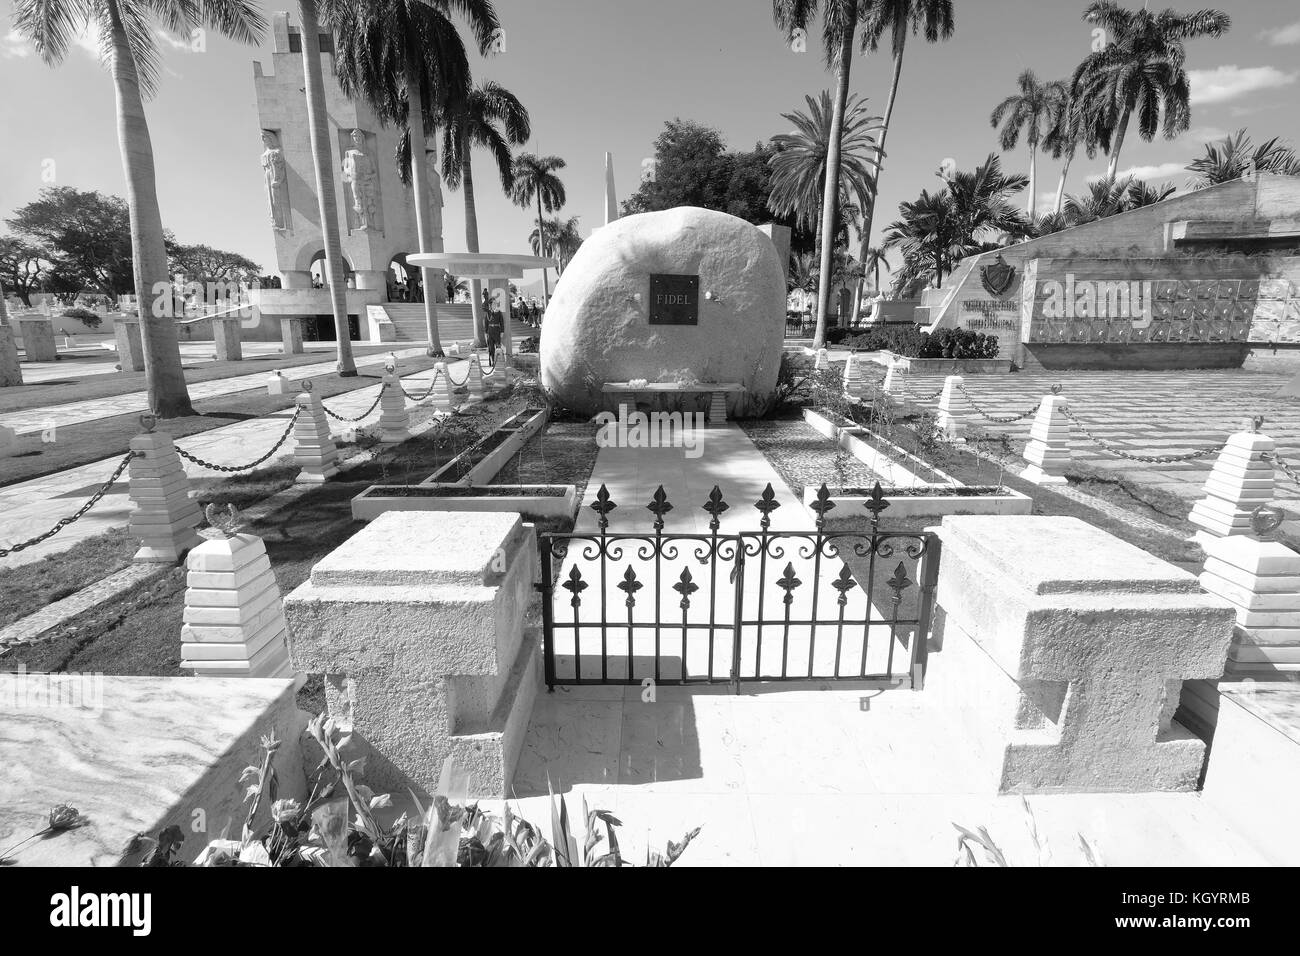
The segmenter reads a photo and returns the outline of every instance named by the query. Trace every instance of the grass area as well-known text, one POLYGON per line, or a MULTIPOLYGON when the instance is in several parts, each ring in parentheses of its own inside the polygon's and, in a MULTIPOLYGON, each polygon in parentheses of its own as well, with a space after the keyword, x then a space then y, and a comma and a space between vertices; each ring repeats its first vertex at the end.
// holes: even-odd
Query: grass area
MULTIPOLYGON (((39 434, 20 436, 20 451, 6 460, 0 486, 28 480, 126 453, 131 438, 140 433, 139 412, 57 427, 54 442, 42 443, 39 434)), ((292 408, 296 395, 292 392, 272 396, 259 388, 194 402, 198 415, 161 421, 156 430, 180 438, 292 408)), ((312 378, 315 392, 325 399, 378 384, 381 378, 379 371, 345 378, 333 373, 312 378)), ((403 373, 431 368, 436 359, 420 358, 403 361, 403 373)), ((261 450, 251 448, 247 461, 257 457, 261 450)), ((378 421, 377 409, 371 421, 378 421)), ((105 471, 105 478, 112 468, 110 464, 105 471)))
MULTIPOLYGON (((0 414, 63 403, 107 398, 145 390, 146 382, 145 372, 118 372, 77 376, 77 366, 88 364, 101 364, 104 359, 69 356, 59 360, 68 364, 68 377, 7 388, 0 392, 0 414)), ((334 351, 314 351, 296 355, 273 354, 262 356, 250 356, 239 362, 211 362, 185 366, 186 382, 191 385, 212 380, 247 375, 266 374, 275 369, 284 369, 333 361, 334 351)), ((369 346, 353 342, 354 356, 359 357, 392 351, 396 347, 392 344, 369 346)), ((116 353, 105 352, 109 359, 116 363, 116 353)))

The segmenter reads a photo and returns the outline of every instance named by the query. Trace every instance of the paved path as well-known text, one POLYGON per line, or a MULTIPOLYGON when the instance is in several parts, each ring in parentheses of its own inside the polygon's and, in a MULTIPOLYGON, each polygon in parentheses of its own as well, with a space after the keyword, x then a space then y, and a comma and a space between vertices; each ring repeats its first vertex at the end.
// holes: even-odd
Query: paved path
MULTIPOLYGON (((32 385, 57 380, 66 380, 116 372, 115 350, 111 336, 101 345, 78 345, 70 349, 59 348, 60 359, 55 362, 21 362, 25 384, 32 385)), ((208 364, 215 361, 212 342, 180 342, 182 365, 186 367, 208 364)), ((245 359, 281 355, 282 349, 280 342, 243 342, 242 349, 245 359)), ((313 343, 303 343, 306 352, 333 353, 334 343, 313 343)), ((363 347, 369 343, 359 342, 363 347)))

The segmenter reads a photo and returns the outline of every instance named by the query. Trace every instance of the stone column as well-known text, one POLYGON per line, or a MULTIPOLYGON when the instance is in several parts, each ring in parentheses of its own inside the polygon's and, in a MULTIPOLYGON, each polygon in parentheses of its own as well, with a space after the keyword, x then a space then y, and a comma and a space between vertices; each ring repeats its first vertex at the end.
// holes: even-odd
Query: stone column
POLYGON ((1024 459, 1031 464, 1021 476, 1024 480, 1037 484, 1067 484, 1065 473, 1070 464, 1071 456, 1070 445, 1071 423, 1060 410, 1067 404, 1064 396, 1054 394, 1043 397, 1030 430, 1031 440, 1025 450, 1024 459))
POLYGON ((866 389, 866 381, 862 369, 862 360, 856 355, 851 354, 847 359, 843 376, 845 394, 853 398, 861 399, 866 389))
POLYGON ((23 342, 25 360, 29 362, 52 362, 58 359, 52 319, 20 315, 16 320, 23 342))
POLYGON ((381 412, 380 425, 382 432, 381 441, 385 444, 403 442, 411 437, 409 432, 410 420, 405 404, 401 381, 391 365, 386 369, 383 379, 384 386, 380 401, 381 412))
POLYGON ((925 694, 937 705, 956 709, 950 717, 968 752, 1000 792, 1129 792, 1196 789, 1204 755, 1205 743, 1173 719, 1185 680, 1218 678, 1222 673, 1233 626, 1233 611, 1223 600, 1201 592, 1195 577, 1077 518, 1048 516, 946 516, 942 522, 936 625, 943 646, 929 657, 925 694))
POLYGON ((452 383, 448 374, 446 363, 440 362, 434 365, 434 373, 438 380, 431 389, 430 394, 434 407, 439 410, 451 412, 455 405, 452 383))
POLYGON ((21 366, 18 358, 14 332, 12 326, 7 324, 0 324, 0 387, 19 386, 23 384, 21 366))
POLYGON ((241 328, 241 320, 237 318, 214 318, 212 322, 216 361, 242 361, 241 328))
POLYGON ((285 316, 280 318, 282 338, 282 350, 285 355, 304 353, 302 322, 301 317, 285 316))
POLYGON ((299 483, 322 483, 338 472, 337 454, 321 399, 312 389, 310 381, 303 381, 304 391, 297 396, 298 415, 294 428, 294 459, 301 469, 295 481, 299 483))
POLYGON ((367 783, 378 791, 398 791, 411 784, 433 792, 447 756, 470 777, 469 796, 506 797, 541 677, 538 636, 523 626, 533 595, 537 548, 532 530, 517 514, 387 512, 371 522, 314 566, 309 580, 286 597, 290 660, 297 671, 325 674, 329 713, 370 752, 366 767, 367 783))
POLYGON ((276 678, 293 676, 288 659, 285 620, 280 592, 261 537, 243 533, 210 537, 189 553, 187 560, 187 585, 181 635, 181 667, 205 677, 229 677, 276 678))
POLYGON ((826 369, 829 365, 828 349, 822 348, 817 350, 814 363, 814 370, 820 370, 826 369))
POLYGON ((129 532, 142 543, 134 557, 135 562, 174 564, 190 549, 199 544, 200 539, 195 529, 202 522, 199 506, 189 495, 189 482, 170 435, 152 432, 152 425, 146 420, 147 431, 131 439, 129 446, 136 454, 128 464, 129 496, 136 505, 129 518, 129 532))
POLYGON ((907 400, 907 389, 910 366, 903 360, 894 359, 889 364, 882 388, 883 392, 898 404, 905 404, 907 400))
POLYGON ((140 322, 136 317, 120 319, 115 325, 114 332, 120 367, 122 371, 141 371, 145 369, 142 333, 140 322))
POLYGON ((957 441, 963 438, 967 424, 968 403, 962 390, 964 379, 961 375, 950 375, 945 377, 944 384, 938 403, 937 426, 949 441, 957 441))
POLYGON ((482 399, 484 395, 484 382, 479 353, 475 350, 471 352, 468 361, 468 378, 467 383, 471 397, 482 399))
POLYGON ((1218 455, 1212 470, 1204 486, 1206 497, 1195 503, 1188 520, 1199 528, 1192 538, 1204 544, 1216 538, 1250 533, 1251 528, 1251 513, 1257 507, 1273 499, 1275 484, 1275 469, 1273 463, 1263 460, 1263 455, 1276 453, 1275 442, 1270 436, 1254 432, 1240 432, 1230 436, 1224 448, 1218 455))
POLYGON ((1233 641, 1228 653, 1227 674, 1239 676, 1274 674, 1279 671, 1300 671, 1300 554, 1278 541, 1264 541, 1248 534, 1235 534, 1225 537, 1209 537, 1204 543, 1207 559, 1199 580, 1202 588, 1230 603, 1237 615, 1233 641))
POLYGON ((280 395, 285 393, 286 389, 286 380, 280 371, 277 370, 270 373, 267 384, 267 391, 268 395, 280 395))

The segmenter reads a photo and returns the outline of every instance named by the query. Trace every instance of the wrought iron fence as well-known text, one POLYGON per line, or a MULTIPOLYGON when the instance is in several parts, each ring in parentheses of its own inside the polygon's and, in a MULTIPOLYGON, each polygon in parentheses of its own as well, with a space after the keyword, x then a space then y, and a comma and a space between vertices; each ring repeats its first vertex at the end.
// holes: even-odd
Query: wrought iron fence
POLYGON ((610 532, 608 515, 618 507, 603 484, 591 506, 598 521, 595 531, 543 532, 539 538, 546 681, 549 686, 582 684, 639 684, 648 679, 669 684, 730 683, 738 692, 740 681, 874 680, 921 689, 938 572, 939 541, 932 532, 882 529, 879 516, 889 506, 878 483, 865 503, 868 527, 828 531, 827 516, 836 506, 824 484, 811 506, 817 517, 811 530, 772 529, 770 516, 780 507, 770 483, 753 506, 758 513, 757 529, 723 532, 720 517, 731 508, 716 485, 700 509, 709 515, 707 532, 666 531, 665 515, 675 510, 661 485, 645 508, 654 516, 648 532, 610 532))

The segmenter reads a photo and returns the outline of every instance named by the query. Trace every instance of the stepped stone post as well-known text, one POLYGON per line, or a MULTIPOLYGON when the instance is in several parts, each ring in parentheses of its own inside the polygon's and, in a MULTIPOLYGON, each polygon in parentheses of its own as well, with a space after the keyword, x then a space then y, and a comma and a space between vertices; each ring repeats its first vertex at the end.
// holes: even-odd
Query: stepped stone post
POLYGON ((14 333, 11 325, 0 323, 0 387, 19 386, 23 384, 21 367, 18 357, 14 333))
POLYGON ((478 351, 472 351, 468 361, 468 385, 471 396, 482 399, 484 395, 484 379, 481 367, 479 363, 479 355, 478 351))
POLYGON ((381 442, 386 443, 395 443, 404 441, 410 438, 410 418, 406 408, 401 382, 393 367, 389 366, 386 370, 383 379, 384 386, 380 400, 381 415, 380 422, 382 433, 381 442))
POLYGON ((1218 678, 1222 674, 1233 627, 1233 609, 1219 597, 1203 593, 1193 575, 1074 517, 1005 516, 944 516, 939 532, 943 550, 938 573, 936 623, 943 647, 930 655, 925 695, 937 705, 954 711, 948 717, 989 784, 1001 792, 1129 792, 1196 789, 1205 753, 1205 742, 1174 719, 1185 680, 1218 678))
POLYGON ((28 362, 52 362, 57 360, 57 349, 53 329, 53 321, 48 318, 25 316, 16 319, 22 335, 25 357, 28 362))
POLYGON ((900 403, 905 403, 907 398, 908 375, 911 367, 905 362, 894 359, 889 364, 882 388, 884 394, 900 403))
POLYGON ((433 386, 430 395, 434 407, 441 411, 451 412, 455 404, 455 400, 453 392, 453 386, 449 376, 446 363, 440 362, 434 365, 434 372, 438 380, 433 386))
POLYGON ((286 380, 280 371, 276 370, 271 373, 268 379, 267 388, 268 395, 280 395, 285 393, 286 389, 286 380))
POLYGON ((242 361, 241 326, 241 319, 234 317, 214 318, 212 322, 216 361, 242 361))
POLYGON ((134 556, 135 561, 145 563, 173 563, 200 541, 196 528, 202 522, 199 506, 189 495, 189 481, 170 435, 152 432, 155 419, 147 414, 141 418, 146 431, 130 440, 129 448, 136 453, 128 465, 129 495, 135 506, 129 518, 129 532, 141 542, 141 547, 134 556))
POLYGON ((964 435, 967 425, 968 402, 961 390, 964 383, 963 375, 950 375, 945 377, 943 388, 939 398, 937 417, 937 426, 949 441, 961 440, 964 435))
POLYGON ((141 324, 136 316, 122 318, 115 324, 114 333, 120 368, 123 371, 140 371, 145 369, 141 324))
POLYGON ((541 678, 540 641, 525 629, 525 617, 532 602, 537 550, 534 533, 518 514, 388 512, 375 519, 314 566, 309 580, 285 598, 290 658, 295 670, 324 674, 329 712, 368 752, 366 781, 377 790, 398 790, 411 784, 433 791, 447 756, 470 777, 469 796, 506 797, 541 678))
POLYGON ((1227 674, 1237 676, 1270 674, 1280 671, 1300 671, 1300 554, 1281 542, 1262 540, 1250 534, 1234 534, 1229 536, 1209 538, 1204 543, 1207 559, 1199 580, 1203 589, 1231 603, 1236 615, 1233 642, 1228 652, 1227 674))
POLYGON ((310 380, 305 380, 302 384, 304 391, 297 396, 298 415, 294 428, 294 461, 301 467, 295 483, 322 483, 338 472, 337 454, 321 399, 313 390, 310 380))
POLYGON ((828 367, 829 363, 828 350, 825 348, 821 348, 816 351, 814 369, 818 370, 822 370, 828 367))
POLYGON ((1239 432, 1229 437, 1225 446, 1219 453, 1204 487, 1207 496, 1195 503, 1188 520, 1199 529, 1192 538, 1204 544, 1216 538, 1250 533, 1251 515, 1255 508, 1273 499, 1275 484, 1275 468, 1271 462, 1263 460, 1263 455, 1275 453, 1275 442, 1271 437, 1255 432, 1239 432))
POLYGON ((280 319, 282 340, 282 350, 285 355, 304 353, 303 340, 302 320, 297 317, 287 316, 280 319))
POLYGON ((862 361, 859 356, 850 354, 846 362, 843 378, 845 394, 853 398, 862 398, 866 388, 866 379, 862 370, 862 361))
POLYGON ((1021 476, 1024 480, 1037 484, 1067 484, 1065 473, 1071 462, 1070 439, 1072 424, 1060 410, 1067 405, 1066 397, 1058 394, 1051 394, 1043 397, 1031 428, 1030 435, 1031 439, 1024 453, 1024 458, 1030 465, 1021 476))
POLYGON ((288 658, 286 625, 280 593, 262 539, 254 534, 220 534, 204 541, 187 556, 187 584, 181 634, 181 667, 194 671, 197 676, 271 678, 292 676, 288 658))

